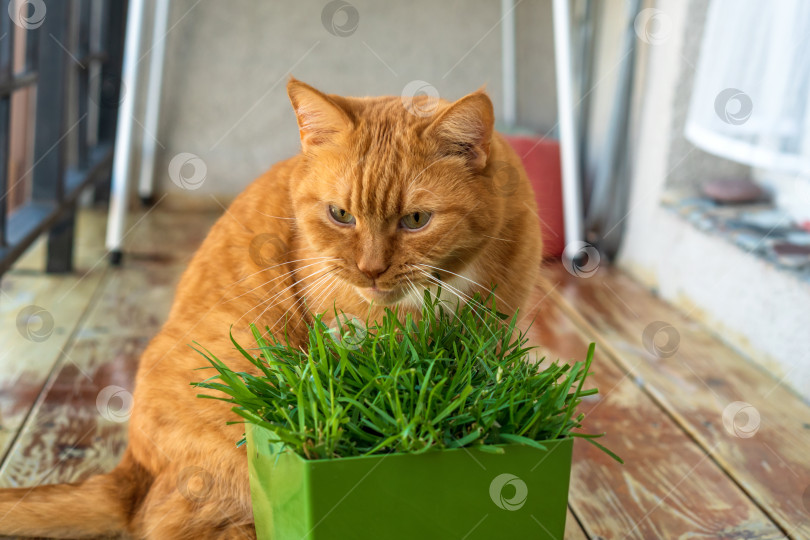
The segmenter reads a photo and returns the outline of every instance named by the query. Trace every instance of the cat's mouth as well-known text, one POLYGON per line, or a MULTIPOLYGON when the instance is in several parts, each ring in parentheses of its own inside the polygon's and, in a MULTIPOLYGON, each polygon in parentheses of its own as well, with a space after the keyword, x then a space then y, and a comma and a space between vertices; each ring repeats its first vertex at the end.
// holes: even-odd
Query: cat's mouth
POLYGON ((421 290, 423 286, 427 288, 434 283, 441 283, 441 277, 438 272, 432 272, 428 277, 427 281, 414 274, 403 274, 397 277, 402 278, 381 286, 376 280, 372 280, 371 286, 366 284, 362 285, 354 284, 354 288, 361 297, 368 302, 383 306, 391 306, 398 303, 411 296, 421 297, 421 290))
POLYGON ((402 298, 403 294, 402 290, 397 288, 389 289, 380 288, 375 285, 370 287, 357 287, 358 292, 366 301, 381 305, 392 305, 402 298))

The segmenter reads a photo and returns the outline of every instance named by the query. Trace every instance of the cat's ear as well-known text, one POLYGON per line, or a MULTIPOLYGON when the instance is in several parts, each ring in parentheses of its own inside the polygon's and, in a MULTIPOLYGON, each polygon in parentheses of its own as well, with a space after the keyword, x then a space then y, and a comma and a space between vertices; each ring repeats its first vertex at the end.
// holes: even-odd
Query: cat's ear
POLYGON ((442 111, 426 130, 426 136, 439 138, 441 150, 447 154, 464 156, 472 168, 479 170, 485 168, 489 154, 494 122, 494 114, 492 102, 483 90, 479 90, 458 100, 442 111))
POLYGON ((292 77, 287 85, 288 95, 296 114, 303 150, 325 143, 337 134, 346 131, 352 127, 352 121, 345 109, 331 97, 292 77))

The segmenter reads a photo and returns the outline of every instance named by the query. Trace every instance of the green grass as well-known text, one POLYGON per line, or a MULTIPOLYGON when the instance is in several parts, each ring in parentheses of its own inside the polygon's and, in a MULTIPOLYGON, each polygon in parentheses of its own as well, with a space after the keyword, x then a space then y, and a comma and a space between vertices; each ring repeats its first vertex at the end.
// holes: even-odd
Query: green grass
POLYGON ((544 449, 541 441, 570 437, 583 437, 621 462, 620 458, 593 440, 599 436, 577 432, 584 417, 575 410, 583 397, 598 393, 598 389, 582 389, 593 359, 594 345, 590 345, 586 359, 571 364, 528 362, 527 338, 516 328, 517 314, 510 319, 496 311, 492 297, 483 302, 480 297, 452 311, 426 292, 422 316, 416 320, 408 314, 400 322, 397 311, 387 310, 381 322, 366 325, 335 312, 341 323, 331 329, 319 314, 309 328, 309 346, 297 348, 267 332, 268 337, 251 325, 257 346, 243 347, 230 337, 237 350, 255 367, 256 374, 235 372, 203 347, 193 347, 208 360, 218 374, 193 386, 215 391, 198 397, 224 400, 234 405, 233 411, 245 420, 275 432, 281 450, 290 450, 307 459, 326 459, 397 452, 418 453, 448 448, 475 447, 481 451, 501 453, 503 444, 521 444, 544 449))

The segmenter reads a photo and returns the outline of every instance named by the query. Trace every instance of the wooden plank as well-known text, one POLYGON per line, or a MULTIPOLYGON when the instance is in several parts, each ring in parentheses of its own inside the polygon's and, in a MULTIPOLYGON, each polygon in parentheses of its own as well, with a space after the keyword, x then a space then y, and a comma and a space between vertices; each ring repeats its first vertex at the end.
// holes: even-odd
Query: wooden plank
POLYGON ((587 536, 579 524, 576 518, 569 508, 567 511, 567 516, 564 536, 565 540, 587 540, 587 536))
MULTIPOLYGON (((37 395, 36 391, 27 402, 11 393, 8 399, 24 413, 31 409, 29 417, 0 469, 0 485, 13 486, 78 480, 101 470, 110 470, 118 460, 126 444, 126 423, 100 416, 96 401, 103 389, 114 385, 131 393, 140 354, 167 318, 177 282, 189 259, 217 217, 215 213, 193 213, 169 212, 154 208, 129 217, 131 232, 127 239, 127 250, 130 254, 122 268, 108 271, 86 320, 77 330, 74 341, 62 346, 64 353, 37 402, 31 407, 37 395)), ((94 268, 83 282, 108 267, 103 253, 97 258, 99 247, 103 250, 103 222, 96 219, 97 228, 84 228, 86 245, 95 246, 96 253, 83 259, 85 268, 94 268)), ((89 295, 77 288, 69 296, 89 300, 89 295)), ((121 405, 121 396, 113 398, 112 411, 121 405)))
POLYGON ((548 359, 584 359, 589 341, 598 342, 590 385, 600 388, 601 394, 582 401, 581 410, 585 415, 585 431, 594 433, 607 432, 601 442, 623 457, 625 464, 621 465, 585 441, 575 441, 569 503, 590 537, 617 538, 684 538, 689 537, 762 538, 783 538, 781 532, 765 514, 751 502, 743 491, 630 379, 609 360, 598 335, 586 335, 587 339, 555 302, 548 298, 540 303, 530 337, 548 359))
POLYGON ((625 274, 614 269, 599 272, 589 279, 575 278, 558 267, 553 274, 560 284, 558 290, 567 310, 588 334, 599 334, 603 348, 623 371, 630 374, 711 456, 790 536, 810 539, 810 458, 810 407, 767 373, 726 346, 708 330, 651 294, 625 274), (670 326, 662 329, 659 321, 670 326), (672 335, 669 345, 667 331, 672 335))
MULTIPOLYGON (((46 242, 42 239, 34 244, 5 276, 0 283, 0 357, 0 456, 5 456, 66 347, 71 336, 108 270, 104 240, 107 213, 96 209, 84 209, 78 215, 76 245, 76 270, 73 274, 57 275, 43 273, 46 242), (39 331, 39 315, 53 321, 53 329, 45 328, 41 336, 18 331, 17 319, 26 308, 30 311, 30 327, 33 332, 39 331), (46 312, 37 315, 31 306, 41 306, 46 312)), ((127 238, 127 248, 131 249, 135 260, 187 260, 202 240, 216 217, 214 212, 196 213, 168 212, 156 207, 129 216, 130 232, 127 238)), ((108 312, 116 314, 116 324, 106 324, 105 331, 109 333, 128 328, 138 327, 155 334, 168 309, 158 317, 128 308, 132 300, 126 300, 132 290, 122 289, 108 292, 100 301, 107 302, 108 312)), ((141 285, 139 299, 159 306, 166 289, 141 285)), ((151 275, 158 285, 161 279, 174 279, 159 272, 151 275)))
POLYGON ((0 456, 5 455, 46 381, 62 351, 67 345, 99 285, 103 272, 99 270, 83 279, 75 275, 29 275, 9 273, 5 275, 0 283, 0 364, 0 456))
POLYGON ((167 264, 135 260, 129 261, 125 267, 109 274, 102 287, 100 297, 77 334, 75 342, 67 349, 55 375, 31 412, 31 416, 0 470, 0 486, 21 486, 79 480, 96 472, 110 470, 120 458, 126 446, 126 417, 125 404, 131 397, 139 356, 168 316, 175 286, 186 265, 179 263, 167 264), (99 399, 110 406, 99 408, 99 399))
MULTIPOLYGON (((60 275, 43 273, 46 243, 43 238, 28 250, 0 282, 0 399, 0 456, 6 455, 45 385, 47 380, 97 292, 107 265, 98 266, 91 271, 60 275)), ((103 213, 95 210, 81 211, 77 218, 76 260, 78 268, 90 268, 93 261, 103 254, 103 213)))
POLYGON ((114 335, 80 340, 68 353, 73 360, 62 365, 57 376, 48 384, 46 396, 33 409, 32 416, 0 469, 0 487, 18 487, 80 480, 93 474, 111 470, 119 460, 126 446, 127 437, 126 424, 115 421, 133 385, 138 356, 148 343, 149 338, 114 335), (116 386, 116 402, 111 402, 111 419, 100 416, 96 401, 103 389, 116 386))

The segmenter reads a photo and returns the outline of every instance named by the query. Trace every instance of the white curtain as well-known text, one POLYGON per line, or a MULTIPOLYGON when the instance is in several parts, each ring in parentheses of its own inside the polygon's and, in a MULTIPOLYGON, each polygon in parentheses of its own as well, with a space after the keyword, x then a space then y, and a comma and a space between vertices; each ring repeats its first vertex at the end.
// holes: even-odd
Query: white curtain
POLYGON ((805 175, 810 174, 810 0, 711 0, 686 125, 686 137, 695 145, 711 153, 753 166, 805 175))

